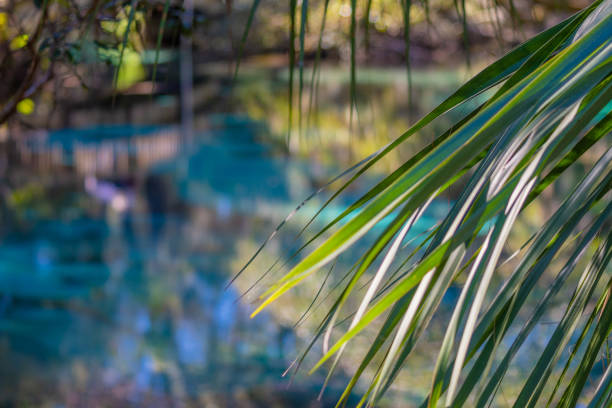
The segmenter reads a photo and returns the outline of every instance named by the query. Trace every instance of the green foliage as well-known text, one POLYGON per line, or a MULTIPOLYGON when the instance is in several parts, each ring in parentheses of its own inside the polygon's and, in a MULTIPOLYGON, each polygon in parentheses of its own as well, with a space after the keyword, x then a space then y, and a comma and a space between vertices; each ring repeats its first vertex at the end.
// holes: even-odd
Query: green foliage
MULTIPOLYGON (((610 146, 612 85, 612 0, 602 0, 528 41, 482 71, 401 136, 357 166, 358 170, 332 197, 326 205, 377 162, 446 111, 456 108, 489 89, 489 99, 378 183, 316 235, 300 251, 310 248, 315 239, 325 238, 265 292, 254 315, 338 257, 366 235, 386 216, 393 219, 355 263, 308 349, 322 337, 325 352, 312 372, 331 360, 330 376, 339 362, 347 344, 368 329, 379 332, 337 405, 344 404, 367 367, 374 366, 376 373, 359 405, 374 406, 389 388, 439 308, 442 297, 452 283, 461 279, 463 286, 448 323, 433 374, 427 407, 472 405, 482 407, 492 404, 513 358, 561 289, 573 292, 551 337, 516 396, 515 407, 539 406, 543 394, 554 385, 553 372, 559 361, 581 360, 568 381, 559 379, 547 401, 569 407, 586 394, 587 381, 611 330, 609 299, 612 289, 609 265, 612 249, 610 190, 612 186, 612 150, 610 146), (568 168, 588 152, 599 157, 518 253, 503 260, 508 238, 522 212, 568 168), (401 248, 407 233, 432 202, 458 183, 466 186, 444 219, 433 230, 421 249, 405 255, 401 248), (535 308, 527 307, 541 276, 560 262, 564 264, 535 308), (568 358, 563 352, 576 337, 587 346, 585 351, 574 350, 568 358), (512 268, 499 287, 493 285, 501 268, 512 268), (360 299, 358 310, 344 311, 348 299, 360 299), (364 278, 368 277, 365 294, 358 289, 364 278), (567 279, 573 273, 580 273, 579 280, 567 279), (585 268, 583 258, 593 257, 585 268), (333 336, 339 326, 343 333, 333 336), (519 334, 509 331, 519 326, 519 334), (501 344, 512 344, 507 351, 501 344)), ((609 366, 597 387, 591 406, 604 407, 611 395, 609 366)))

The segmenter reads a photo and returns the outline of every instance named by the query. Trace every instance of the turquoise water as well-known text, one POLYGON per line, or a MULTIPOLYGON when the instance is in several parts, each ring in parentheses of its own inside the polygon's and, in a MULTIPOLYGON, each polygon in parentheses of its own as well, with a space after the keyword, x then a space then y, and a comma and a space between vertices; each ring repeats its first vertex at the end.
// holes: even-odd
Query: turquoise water
MULTIPOLYGON (((334 384, 321 403, 315 400, 322 377, 302 378, 287 390, 288 379, 280 376, 298 352, 301 340, 291 325, 269 312, 250 320, 251 303, 237 300, 240 293, 236 284, 224 289, 239 263, 253 252, 240 249, 240 242, 257 245, 294 206, 339 170, 305 159, 291 158, 267 141, 265 125, 239 117, 218 116, 208 130, 199 133, 188 149, 182 142, 179 127, 148 127, 112 126, 71 129, 31 135, 12 149, 12 165, 7 174, 0 252, 0 341, 2 397, 9 403, 60 404, 75 400, 77 406, 137 404, 147 406, 215 401, 222 406, 265 406, 276 403, 286 406, 330 405, 341 389, 334 384)), ((359 194, 357 189, 332 204, 311 227, 315 230, 341 212, 359 194)), ((323 194, 300 211, 287 231, 292 234, 315 213, 327 195, 323 194)), ((426 231, 447 208, 447 202, 435 204, 414 233, 426 231)), ((275 254, 290 254, 289 240, 278 239, 275 254)), ((297 306, 293 317, 298 318, 301 313, 297 306)))

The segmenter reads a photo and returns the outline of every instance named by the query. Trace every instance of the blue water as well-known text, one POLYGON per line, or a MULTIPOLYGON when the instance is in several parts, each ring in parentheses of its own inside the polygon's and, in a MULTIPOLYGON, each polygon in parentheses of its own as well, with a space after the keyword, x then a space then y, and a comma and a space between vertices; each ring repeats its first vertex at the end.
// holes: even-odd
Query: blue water
MULTIPOLYGON (((8 401, 63 404, 71 398, 86 407, 99 398, 111 405, 133 404, 146 405, 200 401, 207 398, 224 406, 264 406, 281 401, 284 406, 331 405, 340 388, 333 385, 323 402, 315 402, 321 377, 303 378, 287 390, 288 379, 279 377, 297 354, 300 341, 292 327, 269 312, 250 320, 251 303, 238 301, 238 286, 224 287, 236 270, 236 260, 245 259, 253 252, 241 253, 238 244, 246 240, 256 246, 309 193, 341 169, 322 167, 305 159, 289 158, 277 147, 265 141, 266 127, 240 118, 218 117, 210 130, 200 133, 192 145, 175 147, 181 136, 178 128, 97 127, 40 134, 24 142, 27 160, 6 201, 0 249, 0 344, 2 397, 8 401)), ((359 195, 356 190, 333 203, 312 226, 315 230, 335 217, 359 195)), ((288 229, 291 234, 315 213, 326 197, 322 195, 303 208, 288 229)), ((436 203, 409 239, 427 230, 447 209, 448 203, 436 203)), ((277 254, 290 249, 282 239, 277 254)))

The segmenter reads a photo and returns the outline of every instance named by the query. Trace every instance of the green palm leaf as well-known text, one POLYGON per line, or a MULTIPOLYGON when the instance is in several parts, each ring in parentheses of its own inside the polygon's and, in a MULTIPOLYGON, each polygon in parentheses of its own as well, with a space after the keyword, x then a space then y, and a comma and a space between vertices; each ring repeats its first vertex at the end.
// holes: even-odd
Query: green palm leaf
MULTIPOLYGON (((397 139, 358 165, 355 172, 322 207, 327 205, 382 158, 441 115, 499 84, 483 103, 373 187, 299 249, 290 259, 311 248, 315 240, 326 238, 265 291, 255 315, 362 239, 387 216, 391 220, 341 281, 342 286, 306 351, 322 338, 325 353, 310 371, 319 369, 334 356, 328 378, 342 360, 346 345, 371 327, 378 318, 386 318, 337 405, 343 405, 361 377, 372 367, 375 373, 359 405, 374 406, 387 391, 431 321, 450 285, 462 278, 462 290, 446 328, 426 402, 427 406, 463 406, 471 397, 476 407, 491 405, 517 353, 542 316, 552 307, 551 299, 564 288, 575 293, 567 300, 565 312, 518 394, 514 406, 538 406, 542 393, 555 386, 548 403, 559 397, 561 406, 572 406, 587 394, 587 381, 610 332, 610 229, 611 225, 612 149, 609 138, 612 122, 612 0, 597 1, 574 16, 530 40, 486 68, 397 139), (598 157, 533 237, 526 241, 516 257, 516 266, 501 281, 494 279, 502 265, 508 239, 523 211, 587 152, 598 157), (431 201, 459 181, 466 186, 443 220, 433 228, 422 249, 406 255, 401 249, 405 237, 431 201), (561 377, 553 383, 554 371, 574 335, 587 346, 576 369, 568 361, 561 377), (546 293, 532 309, 528 301, 542 276, 561 260, 564 264, 546 293), (348 326, 336 337, 344 307, 351 298, 359 307, 350 314, 348 326), (521 327, 503 354, 500 347, 515 326, 521 327), (590 265, 580 271, 580 260, 594 250, 590 265), (562 255, 573 245, 571 258, 562 255), (573 273, 580 273, 580 280, 569 279, 573 273)), ((608 368, 598 382, 591 405, 602 406, 610 399, 612 376, 608 368)), ((567 359, 578 359, 575 351, 567 359)), ((341 273, 337 264, 332 273, 341 273)))

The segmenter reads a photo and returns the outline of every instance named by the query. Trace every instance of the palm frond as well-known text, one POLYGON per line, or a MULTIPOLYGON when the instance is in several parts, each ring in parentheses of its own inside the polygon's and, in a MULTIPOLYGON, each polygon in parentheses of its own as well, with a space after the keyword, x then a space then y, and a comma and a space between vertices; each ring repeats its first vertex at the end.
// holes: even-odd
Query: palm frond
MULTIPOLYGON (((497 86, 483 103, 377 184, 293 254, 291 260, 310 247, 316 239, 327 237, 266 290, 253 316, 361 240, 387 216, 391 220, 347 273, 345 283, 306 351, 320 338, 328 346, 312 372, 334 357, 329 375, 341 360, 346 345, 380 318, 386 318, 337 405, 345 404, 361 376, 381 358, 361 404, 374 405, 389 388, 435 314, 446 291, 460 276, 464 279, 463 288, 452 313, 439 352, 426 405, 460 406, 472 397, 476 407, 492 403, 514 357, 543 314, 551 308, 551 299, 569 284, 575 285, 564 315, 517 396, 515 406, 536 406, 552 377, 552 372, 574 334, 587 346, 579 365, 565 384, 559 379, 548 402, 554 401, 556 391, 561 391, 560 405, 571 406, 583 395, 586 381, 610 330, 610 225, 612 174, 612 151, 608 137, 612 128, 612 0, 602 0, 528 41, 482 71, 402 135, 369 158, 322 207, 326 206, 378 161, 444 113, 497 86), (608 146, 533 237, 525 242, 512 271, 498 288, 495 277, 499 270, 511 231, 524 210, 569 167, 602 141, 608 146), (407 234, 432 201, 460 182, 467 186, 443 219, 425 240, 423 250, 406 255, 400 248, 407 234), (542 276, 570 245, 574 251, 525 321, 517 317, 542 276), (356 308, 345 331, 334 337, 344 305, 359 296, 356 308), (568 278, 594 246, 595 254, 577 283, 568 278), (510 348, 500 356, 500 345, 521 321, 520 333, 512 339, 510 348), (370 276, 364 292, 357 290, 365 276, 370 276), (588 312, 591 300, 598 299, 596 308, 588 312), (396 260, 401 266, 388 274, 396 260), (580 232, 586 222, 591 226, 580 232)), ((609 367, 595 391, 592 406, 602 406, 610 397, 609 367)))

